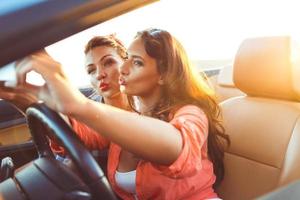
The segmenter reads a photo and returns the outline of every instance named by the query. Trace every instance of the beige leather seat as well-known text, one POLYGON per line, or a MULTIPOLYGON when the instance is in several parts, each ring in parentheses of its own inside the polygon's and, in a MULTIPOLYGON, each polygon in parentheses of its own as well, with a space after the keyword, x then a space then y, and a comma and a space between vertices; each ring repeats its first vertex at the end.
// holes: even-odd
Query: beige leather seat
POLYGON ((299 59, 300 55, 300 51, 294 45, 289 37, 268 37, 262 38, 247 39, 241 45, 237 53, 234 63, 234 82, 237 88, 244 92, 246 96, 231 98, 220 104, 223 110, 225 128, 231 139, 231 145, 225 156, 225 178, 218 191, 221 198, 228 199, 252 199, 295 180, 300 179, 300 63, 299 59))
POLYGON ((245 95, 243 92, 236 88, 236 87, 233 82, 233 66, 231 65, 227 65, 220 70, 220 72, 217 77, 215 90, 217 95, 218 101, 218 102, 222 102, 232 97, 240 96, 244 96, 245 95))

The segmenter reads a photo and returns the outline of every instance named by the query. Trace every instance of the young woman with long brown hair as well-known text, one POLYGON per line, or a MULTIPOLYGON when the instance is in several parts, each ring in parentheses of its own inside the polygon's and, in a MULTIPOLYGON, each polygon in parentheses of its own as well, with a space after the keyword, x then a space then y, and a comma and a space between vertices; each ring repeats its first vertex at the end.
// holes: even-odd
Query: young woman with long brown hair
POLYGON ((189 64, 185 51, 178 41, 166 31, 157 29, 149 29, 139 33, 128 48, 128 58, 121 67, 119 82, 121 91, 128 95, 130 104, 139 114, 119 109, 114 107, 89 100, 76 90, 65 77, 60 65, 47 55, 43 53, 39 53, 21 62, 18 67, 18 87, 23 87, 42 100, 53 109, 86 124, 111 142, 108 163, 108 178, 115 192, 123 199, 203 199, 218 198, 212 186, 221 180, 224 173, 223 158, 223 145, 222 140, 229 142, 228 136, 224 134, 223 128, 219 120, 219 109, 212 92, 200 75, 196 74, 189 64), (29 86, 24 80, 26 73, 32 70, 40 73, 46 81, 46 87, 37 87, 29 86), (52 88, 50 92, 44 88, 52 88))

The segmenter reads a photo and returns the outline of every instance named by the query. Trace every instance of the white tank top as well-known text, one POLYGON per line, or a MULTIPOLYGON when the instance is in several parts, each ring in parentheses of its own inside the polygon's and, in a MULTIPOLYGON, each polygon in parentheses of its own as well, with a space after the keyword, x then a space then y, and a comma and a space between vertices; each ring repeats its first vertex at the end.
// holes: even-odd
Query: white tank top
MULTIPOLYGON (((138 199, 136 195, 136 170, 132 170, 134 171, 124 172, 120 172, 116 171, 115 175, 115 179, 118 186, 119 187, 125 191, 129 193, 133 194, 135 200, 139 200, 138 199)), ((210 200, 223 200, 219 198, 210 198, 212 199, 207 199, 210 200)))
POLYGON ((116 171, 115 176, 116 183, 118 186, 119 187, 125 191, 132 194, 136 194, 136 170, 132 170, 134 171, 124 172, 120 172, 116 171))

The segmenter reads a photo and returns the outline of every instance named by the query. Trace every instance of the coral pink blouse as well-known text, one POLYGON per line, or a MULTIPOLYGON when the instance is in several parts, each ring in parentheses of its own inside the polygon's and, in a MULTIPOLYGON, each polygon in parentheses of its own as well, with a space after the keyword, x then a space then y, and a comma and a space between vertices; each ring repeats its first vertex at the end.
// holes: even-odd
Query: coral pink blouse
MULTIPOLYGON (((212 187, 216 178, 213 172, 213 164, 208 158, 207 150, 208 122, 206 115, 199 107, 192 105, 186 105, 177 110, 173 118, 169 123, 179 130, 182 137, 183 143, 182 150, 179 156, 175 162, 169 166, 160 165, 143 160, 139 161, 136 171, 136 195, 139 200, 144 199, 167 200, 180 199, 196 200, 203 199, 216 198, 217 196, 212 187)), ((75 131, 89 149, 103 149, 109 145, 108 166, 108 178, 115 192, 123 199, 134 200, 134 196, 118 187, 115 180, 115 175, 119 162, 121 147, 114 143, 110 143, 99 134, 78 121, 71 119, 71 123, 75 131)), ((61 150, 56 146, 51 146, 55 150, 61 150)))

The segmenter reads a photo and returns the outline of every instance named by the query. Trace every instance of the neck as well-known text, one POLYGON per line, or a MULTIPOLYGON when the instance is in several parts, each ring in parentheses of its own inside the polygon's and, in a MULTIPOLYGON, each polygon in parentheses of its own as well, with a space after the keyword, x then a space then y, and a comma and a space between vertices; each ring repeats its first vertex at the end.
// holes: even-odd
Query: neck
POLYGON ((146 96, 142 96, 138 97, 139 101, 139 109, 141 113, 147 115, 147 113, 151 112, 157 104, 159 101, 161 97, 161 91, 159 90, 157 90, 150 95, 146 96))
POLYGON ((107 98, 103 97, 105 104, 106 104, 116 107, 123 109, 128 109, 128 103, 126 95, 121 93, 117 93, 119 94, 112 96, 114 97, 107 98))

